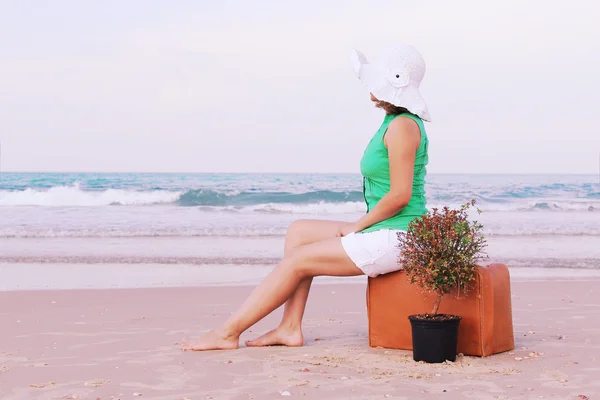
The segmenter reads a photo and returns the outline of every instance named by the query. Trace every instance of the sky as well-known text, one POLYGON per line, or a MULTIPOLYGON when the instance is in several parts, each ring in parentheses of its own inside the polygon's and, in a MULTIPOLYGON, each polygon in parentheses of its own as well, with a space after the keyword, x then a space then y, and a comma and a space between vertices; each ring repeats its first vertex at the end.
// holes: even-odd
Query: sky
POLYGON ((3 171, 147 172, 358 172, 361 154, 383 119, 382 111, 374 108, 367 92, 355 76, 348 58, 354 47, 373 60, 396 42, 414 45, 425 58, 427 69, 421 88, 433 120, 425 125, 430 140, 429 171, 435 173, 598 173, 600 149, 600 50, 600 3, 594 0, 550 1, 403 0, 353 1, 206 1, 105 0, 101 2, 0 0, 0 135, 3 171))

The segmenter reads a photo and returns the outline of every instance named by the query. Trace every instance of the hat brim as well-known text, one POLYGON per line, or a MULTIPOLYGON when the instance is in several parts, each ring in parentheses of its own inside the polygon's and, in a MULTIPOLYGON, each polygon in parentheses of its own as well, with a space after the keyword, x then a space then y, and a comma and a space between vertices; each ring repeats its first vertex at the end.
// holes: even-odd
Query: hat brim
POLYGON ((431 120, 428 108, 418 88, 410 84, 404 88, 396 89, 390 86, 381 87, 371 90, 371 92, 377 99, 385 101, 396 106, 405 108, 412 113, 418 116, 422 119, 429 122, 431 120))
POLYGON ((351 61, 353 69, 363 86, 378 99, 387 102, 396 106, 405 108, 412 113, 427 121, 431 120, 428 108, 420 92, 418 87, 411 83, 404 87, 399 88, 392 86, 385 76, 385 72, 377 65, 369 63, 364 54, 357 50, 353 50, 351 61))

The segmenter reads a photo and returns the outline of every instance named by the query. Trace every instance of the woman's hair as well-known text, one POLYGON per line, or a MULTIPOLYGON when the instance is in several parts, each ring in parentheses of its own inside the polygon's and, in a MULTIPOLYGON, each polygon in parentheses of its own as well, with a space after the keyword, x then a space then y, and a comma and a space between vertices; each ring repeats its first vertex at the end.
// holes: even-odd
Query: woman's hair
POLYGON ((375 102, 375 106, 382 109, 389 115, 396 115, 409 112, 406 108, 402 107, 399 107, 387 102, 380 100, 379 100, 375 102))

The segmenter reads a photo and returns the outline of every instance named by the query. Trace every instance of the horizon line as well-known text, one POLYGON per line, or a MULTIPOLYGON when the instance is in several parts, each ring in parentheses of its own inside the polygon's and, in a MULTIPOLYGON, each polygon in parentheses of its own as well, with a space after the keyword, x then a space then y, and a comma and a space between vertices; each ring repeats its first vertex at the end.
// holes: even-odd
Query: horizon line
MULTIPOLYGON (((337 172, 333 171, 325 172, 304 172, 300 171, 290 172, 262 171, 247 171, 243 172, 223 171, 67 171, 63 170, 49 171, 29 171, 7 170, 2 170, 0 174, 8 173, 15 174, 161 174, 165 175, 184 174, 228 174, 251 175, 261 174, 278 175, 360 175, 360 172, 337 172)), ((560 175, 591 175, 595 176, 599 174, 595 172, 427 172, 427 174, 438 175, 560 175)))

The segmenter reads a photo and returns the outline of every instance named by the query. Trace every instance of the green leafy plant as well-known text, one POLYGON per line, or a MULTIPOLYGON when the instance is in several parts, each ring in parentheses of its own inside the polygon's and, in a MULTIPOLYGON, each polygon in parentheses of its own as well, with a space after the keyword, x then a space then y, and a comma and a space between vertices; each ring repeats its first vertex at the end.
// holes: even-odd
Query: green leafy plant
POLYGON ((475 205, 474 199, 457 209, 452 209, 445 207, 440 211, 435 207, 425 215, 415 219, 410 223, 407 231, 399 233, 400 256, 399 261, 407 273, 411 283, 420 285, 424 291, 436 293, 437 297, 431 314, 434 316, 438 314, 440 304, 444 295, 454 291, 466 293, 470 288, 475 278, 477 270, 477 262, 487 256, 482 253, 487 244, 481 232, 483 226, 476 221, 469 221, 467 210, 473 205, 479 214, 481 211, 475 205))

